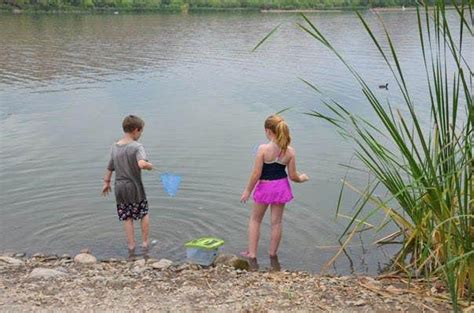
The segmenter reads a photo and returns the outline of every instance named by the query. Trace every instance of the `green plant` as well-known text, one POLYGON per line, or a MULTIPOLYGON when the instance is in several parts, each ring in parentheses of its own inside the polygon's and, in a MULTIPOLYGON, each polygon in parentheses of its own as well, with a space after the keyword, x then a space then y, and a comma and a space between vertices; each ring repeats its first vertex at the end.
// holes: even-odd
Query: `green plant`
MULTIPOLYGON (((472 30, 465 18, 466 9, 472 14, 471 6, 463 4, 456 8, 460 22, 460 36, 455 40, 448 21, 444 1, 437 1, 431 15, 429 6, 424 6, 424 16, 417 6, 419 33, 424 65, 429 86, 429 93, 426 98, 430 106, 433 123, 429 129, 423 126, 423 120, 417 112, 410 95, 405 77, 393 43, 386 28, 385 33, 390 49, 386 53, 362 15, 358 15, 364 27, 392 73, 404 98, 405 114, 389 105, 384 105, 361 76, 336 50, 313 23, 304 16, 306 25, 300 24, 301 28, 334 53, 345 65, 360 85, 383 130, 378 130, 377 126, 361 117, 353 114, 336 101, 323 103, 334 115, 326 115, 314 110, 309 115, 322 118, 336 126, 343 136, 357 145, 356 155, 375 176, 377 184, 381 184, 391 193, 391 199, 381 200, 373 194, 374 188, 369 191, 358 191, 366 203, 374 204, 377 210, 383 210, 399 228, 398 232, 378 243, 391 243, 395 237, 403 236, 403 246, 394 258, 394 265, 404 271, 429 275, 442 274, 449 287, 454 308, 458 309, 458 298, 471 295, 474 288, 473 270, 474 266, 473 232, 474 209, 472 172, 474 165, 473 155, 474 139, 474 111, 470 80, 472 71, 463 54, 463 35, 466 30, 472 37, 472 30), (454 60, 455 70, 448 69, 448 59, 454 60)), ((362 205, 357 211, 345 234, 354 232, 364 224, 355 221, 362 212, 362 205)), ((373 210, 362 221, 373 215, 373 210)))

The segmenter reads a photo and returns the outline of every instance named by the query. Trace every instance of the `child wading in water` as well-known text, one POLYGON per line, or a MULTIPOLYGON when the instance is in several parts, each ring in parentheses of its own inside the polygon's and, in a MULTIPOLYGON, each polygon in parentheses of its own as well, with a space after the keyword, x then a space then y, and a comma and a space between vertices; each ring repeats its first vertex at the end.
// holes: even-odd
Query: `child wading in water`
POLYGON ((104 178, 104 184, 102 189, 102 193, 105 197, 111 190, 111 179, 113 171, 115 171, 115 183, 114 187, 116 200, 116 207, 119 220, 124 222, 124 226, 128 244, 129 258, 135 257, 135 244, 133 220, 141 220, 141 226, 143 245, 143 254, 147 256, 149 247, 148 238, 149 226, 148 205, 144 188, 141 178, 141 169, 152 170, 154 166, 147 161, 147 157, 143 145, 137 142, 143 132, 144 121, 137 116, 129 115, 123 121, 122 125, 124 133, 124 137, 113 145, 111 151, 111 155, 104 178))
POLYGON ((289 146, 291 139, 287 123, 279 115, 272 115, 266 119, 264 126, 269 143, 260 145, 257 151, 254 168, 248 184, 241 197, 241 202, 245 203, 248 199, 253 191, 254 204, 249 223, 248 236, 248 251, 243 253, 249 260, 250 268, 254 270, 258 269, 257 257, 257 249, 260 233, 260 226, 268 206, 271 205, 271 240, 269 253, 270 257, 271 265, 274 270, 279 270, 279 265, 277 253, 282 233, 282 217, 285 204, 292 200, 293 196, 288 178, 295 182, 301 183, 306 181, 310 178, 305 174, 299 174, 296 170, 296 154, 294 149, 289 146), (288 174, 284 171, 288 166, 288 174))

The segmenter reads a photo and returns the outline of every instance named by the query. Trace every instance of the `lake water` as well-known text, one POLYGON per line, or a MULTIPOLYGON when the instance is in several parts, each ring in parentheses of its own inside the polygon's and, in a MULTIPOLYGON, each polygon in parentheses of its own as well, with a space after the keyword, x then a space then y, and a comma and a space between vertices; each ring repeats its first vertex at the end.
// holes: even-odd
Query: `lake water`
MULTIPOLYGON (((299 169, 312 178, 307 184, 293 184, 295 199, 288 207, 284 217, 284 233, 279 255, 283 267, 316 271, 337 251, 338 239, 348 220, 333 218, 341 181, 347 170, 340 165, 350 163, 353 158, 351 146, 340 138, 333 128, 324 122, 302 114, 312 109, 322 109, 321 98, 297 78, 301 77, 315 83, 327 94, 346 104, 355 112, 369 118, 373 116, 357 85, 344 68, 327 50, 295 26, 302 19, 295 14, 225 13, 195 13, 186 15, 82 15, 0 16, 0 113, 1 133, 0 166, 1 200, 0 251, 17 251, 73 254, 87 246, 98 257, 125 256, 126 248, 122 226, 116 216, 113 196, 101 197, 102 180, 111 144, 121 136, 121 121, 126 114, 136 114, 144 118, 146 125, 142 141, 158 171, 144 172, 143 177, 151 209, 151 239, 158 240, 159 250, 153 249, 153 255, 179 261, 185 257, 184 242, 202 235, 214 235, 225 239, 224 251, 237 253, 245 249, 247 225, 251 204, 243 205, 238 202, 251 170, 254 145, 265 142, 263 123, 266 116, 287 107, 293 108, 284 114, 291 128, 299 169), (175 198, 168 197, 161 188, 158 172, 182 173, 182 186, 175 198), (255 53, 250 51, 270 30, 281 23, 280 30, 255 53)), ((308 15, 353 65, 361 71, 380 96, 397 105, 401 103, 394 81, 354 13, 330 13, 308 15), (387 82, 390 90, 379 90, 377 86, 387 82)), ((415 12, 383 12, 382 17, 392 34, 412 92, 420 112, 428 114, 424 71, 419 50, 415 12)), ((348 251, 352 259, 341 257, 335 268, 338 273, 378 271, 393 250, 374 249, 372 234, 354 240, 348 251)), ((266 257, 269 244, 269 214, 265 220, 260 243, 260 263, 264 268, 269 263, 266 257)), ((348 192, 344 199, 343 213, 350 214, 357 196, 348 192)), ((350 171, 349 177, 356 185, 365 186, 367 175, 350 171)), ((368 11, 365 15, 378 36, 384 31, 368 11)), ((465 43, 464 49, 474 51, 473 41, 465 43)))

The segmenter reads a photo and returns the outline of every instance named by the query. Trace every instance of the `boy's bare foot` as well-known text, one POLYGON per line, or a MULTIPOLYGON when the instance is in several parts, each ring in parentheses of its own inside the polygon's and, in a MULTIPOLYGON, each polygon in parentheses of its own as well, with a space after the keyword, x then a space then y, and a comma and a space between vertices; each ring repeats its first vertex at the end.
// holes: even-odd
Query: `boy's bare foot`
POLYGON ((143 257, 145 260, 149 258, 149 246, 147 245, 142 245, 142 251, 143 257))
POLYGON ((136 259, 135 248, 131 249, 128 249, 128 260, 130 261, 134 261, 136 259))

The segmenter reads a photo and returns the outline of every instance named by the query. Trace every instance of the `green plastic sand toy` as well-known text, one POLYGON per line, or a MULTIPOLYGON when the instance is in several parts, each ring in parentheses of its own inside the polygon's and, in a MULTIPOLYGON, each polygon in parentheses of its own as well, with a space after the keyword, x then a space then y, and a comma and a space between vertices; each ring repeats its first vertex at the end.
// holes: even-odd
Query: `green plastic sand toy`
POLYGON ((195 239, 186 243, 185 246, 187 248, 193 248, 210 250, 214 250, 216 249, 224 244, 224 240, 218 238, 212 237, 203 237, 201 238, 195 239))

